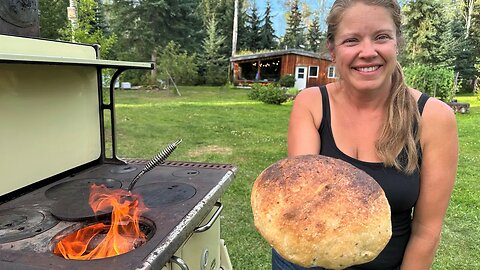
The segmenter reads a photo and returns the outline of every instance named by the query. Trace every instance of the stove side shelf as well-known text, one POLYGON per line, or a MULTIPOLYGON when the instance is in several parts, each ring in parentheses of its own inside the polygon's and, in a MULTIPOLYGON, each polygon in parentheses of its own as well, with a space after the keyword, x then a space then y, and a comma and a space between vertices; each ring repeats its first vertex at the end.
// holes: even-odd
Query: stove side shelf
POLYGON ((0 155, 0 162, 8 169, 0 171, 0 179, 8 179, 0 188, 0 196, 6 195, 69 170, 73 170, 87 164, 112 162, 121 163, 116 154, 114 90, 115 81, 122 72, 131 69, 154 70, 154 63, 106 60, 100 59, 99 46, 94 44, 84 44, 4 35, 0 35, 0 106, 2 110, 0 121, 3 129, 9 131, 0 133, 0 141, 8 143, 0 155), (110 82, 110 89, 108 93, 103 91, 104 77, 102 73, 104 69, 116 70, 110 82), (106 142, 111 137, 112 145, 108 146, 106 142), (107 128, 113 131, 106 133, 107 128))
POLYGON ((102 68, 132 69, 154 69, 154 64, 149 62, 133 62, 125 61, 107 60, 99 59, 77 58, 66 57, 56 56, 47 56, 31 54, 16 54, 0 53, 0 63, 34 64, 55 65, 63 65, 86 66, 94 66, 102 68))

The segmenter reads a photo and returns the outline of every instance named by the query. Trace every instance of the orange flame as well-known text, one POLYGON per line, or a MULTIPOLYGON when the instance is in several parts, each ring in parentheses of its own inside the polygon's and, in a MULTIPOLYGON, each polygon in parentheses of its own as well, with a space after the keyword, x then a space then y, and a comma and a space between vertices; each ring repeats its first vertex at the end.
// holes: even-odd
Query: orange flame
POLYGON ((62 256, 67 259, 82 260, 88 260, 104 258, 114 256, 125 253, 134 249, 138 243, 142 243, 146 241, 146 235, 140 230, 139 217, 147 210, 140 195, 132 194, 125 190, 121 189, 112 190, 107 188, 103 185, 98 185, 92 184, 89 203, 95 213, 102 211, 108 212, 112 208, 111 225, 100 223, 94 224, 79 230, 62 239, 54 248, 54 253, 62 256))

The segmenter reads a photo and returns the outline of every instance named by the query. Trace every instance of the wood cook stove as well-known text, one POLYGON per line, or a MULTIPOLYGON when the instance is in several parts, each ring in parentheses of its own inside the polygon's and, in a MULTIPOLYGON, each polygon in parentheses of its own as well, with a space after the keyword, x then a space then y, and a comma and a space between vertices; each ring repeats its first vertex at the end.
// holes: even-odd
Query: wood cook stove
POLYGON ((0 269, 124 269, 199 270, 232 269, 227 250, 220 236, 220 214, 223 208, 219 199, 233 178, 237 168, 233 165, 177 161, 166 161, 145 174, 134 187, 133 192, 140 194, 149 210, 141 215, 141 230, 147 235, 147 240, 127 253, 106 258, 89 260, 76 260, 66 259, 53 253, 54 246, 65 236, 83 227, 109 218, 110 212, 94 214, 87 202, 91 184, 102 184, 111 190, 126 189, 132 180, 143 168, 147 161, 134 159, 120 160, 116 154, 114 91, 114 82, 122 72, 128 69, 152 69, 154 64, 148 63, 99 60, 97 46, 28 38, 0 35, 0 182, 0 269), (117 69, 111 80, 109 93, 102 92, 102 70, 106 68, 117 69))

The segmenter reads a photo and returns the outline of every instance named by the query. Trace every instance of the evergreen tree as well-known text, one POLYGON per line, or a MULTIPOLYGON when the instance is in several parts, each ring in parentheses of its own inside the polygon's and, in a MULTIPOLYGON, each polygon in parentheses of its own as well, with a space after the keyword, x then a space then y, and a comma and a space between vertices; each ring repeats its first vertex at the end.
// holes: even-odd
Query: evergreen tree
MULTIPOLYGON (((120 38, 116 50, 118 59, 134 59, 157 62, 158 53, 171 41, 174 41, 190 53, 198 52, 200 48, 202 23, 196 11, 200 0, 185 0, 181 1, 171 0, 112 0, 108 8, 109 21, 113 32, 117 34, 120 38)), ((149 80, 151 84, 157 83, 156 74, 156 70, 152 70, 151 75, 149 80)))
POLYGON ((302 21, 302 14, 299 8, 299 2, 300 1, 296 0, 291 1, 291 7, 287 19, 287 27, 285 35, 283 39, 282 45, 290 49, 295 48, 300 48, 305 45, 304 28, 302 21))
POLYGON ((150 60, 154 59, 159 51, 167 45, 172 39, 188 52, 194 52, 198 51, 202 36, 200 31, 202 27, 200 18, 197 14, 197 8, 200 0, 185 0, 181 1, 171 0, 113 0, 111 5, 108 7, 110 22, 113 31, 120 37, 120 47, 118 51, 122 51, 131 58, 130 54, 135 54, 143 60, 150 60))
POLYGON ((261 39, 260 32, 261 32, 260 19, 258 15, 258 10, 256 5, 255 2, 254 2, 250 10, 250 12, 247 16, 247 35, 248 49, 251 51, 257 51, 261 49, 262 49, 261 39))
POLYGON ((227 82, 227 71, 226 67, 229 60, 223 55, 219 52, 225 40, 225 37, 218 35, 217 27, 217 23, 215 14, 213 13, 207 23, 207 34, 202 44, 203 51, 203 55, 200 59, 203 66, 203 75, 206 84, 211 85, 221 85, 227 82))
POLYGON ((275 36, 274 32, 272 19, 271 10, 270 0, 267 0, 266 5, 265 12, 263 17, 261 21, 262 21, 262 25, 260 31, 260 48, 265 49, 272 49, 276 47, 277 45, 275 41, 276 36, 275 36))
POLYGON ((237 46, 237 50, 239 51, 244 50, 248 50, 249 44, 248 39, 249 39, 248 35, 247 20, 247 11, 246 13, 247 8, 245 4, 245 1, 239 1, 238 23, 238 29, 237 46))
POLYGON ((406 60, 410 63, 417 63, 434 65, 435 64, 446 65, 442 62, 447 54, 444 44, 449 42, 447 34, 448 19, 446 16, 448 13, 446 1, 429 0, 423 1, 410 1, 403 6, 403 12, 405 17, 404 30, 406 41, 406 60))
MULTIPOLYGON (((476 56, 475 49, 476 45, 473 38, 471 38, 473 31, 470 31, 469 37, 466 37, 466 25, 459 13, 452 22, 452 28, 453 38, 457 40, 457 42, 453 48, 452 48, 454 56, 454 69, 456 76, 459 81, 459 90, 462 92, 472 92, 475 79, 478 73, 475 68, 475 60, 476 56)), ((469 29, 473 30, 473 28, 469 29)))
MULTIPOLYGON (((205 1, 210 1, 212 6, 215 13, 217 24, 217 30, 219 34, 225 38, 225 42, 223 42, 220 49, 220 53, 226 57, 228 57, 231 55, 232 45, 233 26, 234 6, 234 0, 202 0, 205 1)), ((208 14, 203 17, 204 23, 208 24, 211 14, 208 14)))
MULTIPOLYGON (((201 0, 200 6, 198 10, 203 22, 203 29, 202 34, 204 40, 206 35, 205 30, 211 19, 212 13, 215 13, 217 24, 217 30, 219 35, 225 38, 225 40, 222 44, 219 53, 227 58, 231 56, 232 48, 233 27, 234 5, 234 0, 201 0)), ((245 6, 246 0, 239 0, 238 3, 239 7, 237 33, 237 51, 247 49, 249 44, 246 34, 247 30, 246 25, 246 16, 245 6)))
POLYGON ((102 2, 102 0, 95 0, 96 4, 94 8, 95 14, 95 22, 93 26, 93 27, 96 31, 97 29, 102 31, 105 35, 109 35, 112 33, 105 14, 104 6, 102 2))
POLYGON ((308 28, 307 38, 308 44, 308 49, 311 51, 315 52, 319 52, 322 48, 322 44, 324 44, 324 38, 320 29, 320 21, 318 13, 316 14, 315 14, 311 23, 308 28))
POLYGON ((472 41, 473 47, 470 48, 474 51, 475 58, 477 59, 473 62, 475 62, 477 66, 476 73, 476 81, 477 85, 480 85, 480 81, 479 83, 480 77, 480 42, 480 0, 475 0, 474 2, 472 14, 472 23, 469 35, 469 37, 472 41))

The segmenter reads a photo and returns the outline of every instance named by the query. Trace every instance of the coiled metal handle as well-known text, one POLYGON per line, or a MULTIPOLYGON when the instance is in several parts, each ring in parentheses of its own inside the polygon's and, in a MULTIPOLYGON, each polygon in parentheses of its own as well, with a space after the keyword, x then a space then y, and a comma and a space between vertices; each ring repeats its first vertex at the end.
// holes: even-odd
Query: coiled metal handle
POLYGON ((168 157, 176 148, 182 141, 181 139, 180 139, 169 145, 159 153, 152 158, 145 166, 134 178, 128 187, 128 191, 131 191, 136 183, 141 177, 141 176, 155 167, 160 164, 165 162, 165 161, 168 157))

